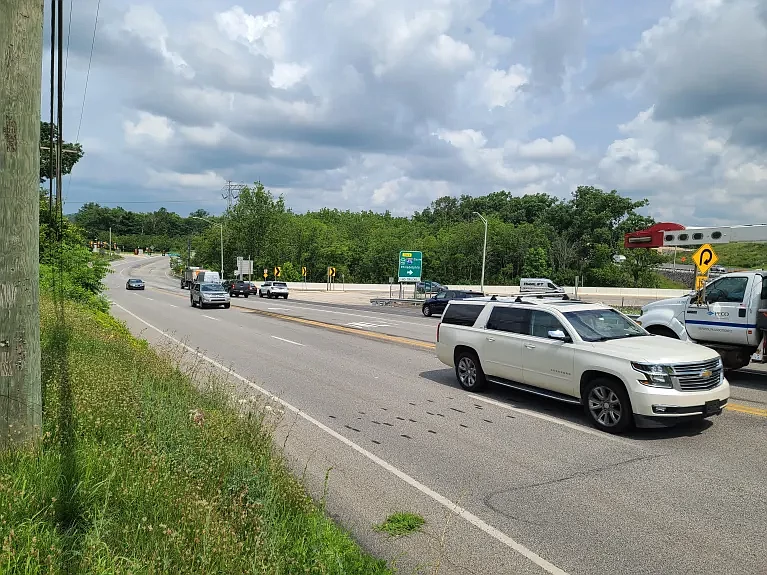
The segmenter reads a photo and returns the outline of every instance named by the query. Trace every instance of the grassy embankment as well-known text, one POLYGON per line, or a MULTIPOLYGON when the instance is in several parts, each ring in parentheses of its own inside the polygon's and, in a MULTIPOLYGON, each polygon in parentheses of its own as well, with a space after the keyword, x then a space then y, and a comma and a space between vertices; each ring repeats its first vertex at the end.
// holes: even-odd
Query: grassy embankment
POLYGON ((751 243, 733 243, 729 244, 715 245, 714 248, 719 258, 719 264, 727 267, 744 268, 763 268, 767 267, 767 244, 751 243))
MULTIPOLYGON (((0 453, 0 573, 135 574, 271 573, 376 574, 389 572, 383 562, 366 555, 346 533, 333 524, 288 470, 272 444, 266 408, 251 410, 249 415, 231 405, 224 390, 201 393, 178 366, 156 354, 109 315, 77 304, 67 304, 68 329, 58 329, 52 303, 44 298, 41 311, 45 410, 44 440, 35 448, 17 453, 0 453)), ((220 390, 213 375, 208 383, 220 390)))

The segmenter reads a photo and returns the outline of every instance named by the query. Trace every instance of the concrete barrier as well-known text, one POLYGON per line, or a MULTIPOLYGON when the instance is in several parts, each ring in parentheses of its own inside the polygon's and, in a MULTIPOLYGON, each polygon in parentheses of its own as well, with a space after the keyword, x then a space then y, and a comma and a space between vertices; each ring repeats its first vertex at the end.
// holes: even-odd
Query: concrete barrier
MULTIPOLYGON (((679 297, 689 293, 689 290, 671 289, 640 288, 602 287, 579 287, 578 296, 607 296, 611 298, 642 299, 659 299, 679 297)), ((333 285, 332 291, 357 291, 374 292, 378 294, 389 293, 390 288, 389 284, 345 284, 337 283, 333 285)), ((293 291, 326 291, 327 287, 325 283, 318 283, 288 282, 289 288, 293 291)), ((490 285, 485 287, 485 293, 492 295, 515 295, 521 292, 519 286, 496 286, 490 285)), ((450 289, 480 291, 480 285, 451 285, 450 289)), ((391 289, 392 297, 399 297, 399 285, 392 285, 391 289)), ((406 285, 403 289, 405 294, 409 295, 413 293, 414 289, 412 285, 406 285)), ((564 290, 570 295, 575 295, 575 287, 568 286, 564 290)))

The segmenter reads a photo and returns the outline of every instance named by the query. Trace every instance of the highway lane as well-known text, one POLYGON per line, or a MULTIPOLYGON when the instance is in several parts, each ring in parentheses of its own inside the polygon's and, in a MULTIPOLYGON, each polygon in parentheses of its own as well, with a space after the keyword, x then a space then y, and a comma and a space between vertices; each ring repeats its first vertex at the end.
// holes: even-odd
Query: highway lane
MULTIPOLYGON (((411 339, 433 344, 439 318, 424 318, 418 308, 373 308, 346 304, 300 302, 301 292, 294 292, 288 300, 269 300, 256 297, 232 299, 233 305, 278 316, 285 316, 336 325, 345 330, 357 330, 411 339)), ((124 282, 132 274, 147 280, 149 290, 158 290, 177 296, 182 305, 188 301, 189 291, 180 289, 178 279, 171 275, 167 257, 139 258, 129 257, 115 264, 116 275, 124 282)), ((745 370, 730 375, 730 382, 733 386, 733 402, 753 409, 767 409, 767 365, 754 365, 745 370)))
POLYGON ((767 418, 729 411, 709 423, 690 424, 672 430, 642 431, 617 439, 587 428, 577 409, 497 389, 477 397, 459 390, 453 375, 428 351, 255 314, 244 308, 201 310, 189 308, 188 301, 165 291, 124 292, 125 273, 108 278, 115 314, 152 342, 164 339, 138 318, 197 348, 298 408, 351 445, 304 419, 289 418, 287 452, 298 474, 307 466, 307 482, 318 497, 323 493, 325 471, 331 467, 327 508, 368 548, 387 557, 400 557, 400 566, 444 559, 446 573, 546 573, 536 556, 566 573, 733 573, 763 573, 767 509, 763 462, 767 453, 767 418), (418 511, 428 519, 427 534, 394 543, 376 534, 369 527, 398 510, 418 511), (446 509, 434 493, 459 503, 471 515, 451 518, 441 544, 446 509), (353 445, 383 461, 374 461, 353 445))
MULTIPOLYGON (((419 311, 401 310, 406 313, 381 312, 369 305, 367 310, 355 307, 311 303, 295 300, 300 298, 300 292, 293 292, 288 300, 260 298, 256 296, 232 298, 232 305, 274 314, 290 316, 314 321, 325 322, 353 329, 358 329, 400 337, 404 337, 433 343, 436 336, 437 319, 431 318, 424 318, 419 311)), ((160 290, 188 298, 190 292, 180 289, 179 280, 171 276, 167 258, 142 258, 136 261, 132 258, 127 262, 122 262, 114 267, 124 282, 132 274, 145 280, 149 290, 160 290)))

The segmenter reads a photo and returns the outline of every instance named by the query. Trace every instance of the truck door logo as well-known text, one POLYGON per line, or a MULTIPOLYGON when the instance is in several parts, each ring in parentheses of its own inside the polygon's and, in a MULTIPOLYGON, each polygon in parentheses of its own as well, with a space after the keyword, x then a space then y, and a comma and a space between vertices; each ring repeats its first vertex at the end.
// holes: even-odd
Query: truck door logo
POLYGON ((709 311, 707 315, 712 316, 723 318, 724 317, 729 317, 730 313, 725 311, 717 312, 713 311, 709 311))

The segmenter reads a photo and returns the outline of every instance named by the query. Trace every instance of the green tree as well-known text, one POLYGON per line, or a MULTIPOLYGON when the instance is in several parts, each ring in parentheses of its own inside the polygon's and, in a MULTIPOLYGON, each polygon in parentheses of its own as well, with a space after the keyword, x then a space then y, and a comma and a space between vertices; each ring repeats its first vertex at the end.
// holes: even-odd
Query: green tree
POLYGON ((548 278, 551 274, 551 269, 547 260, 546 250, 541 247, 533 247, 528 249, 523 268, 522 274, 524 277, 541 278, 548 278))
MULTIPOLYGON (((46 182, 52 173, 55 177, 55 172, 51 172, 52 167, 51 162, 51 150, 45 148, 50 148, 50 142, 51 132, 53 132, 54 146, 56 146, 58 141, 58 127, 47 122, 40 121, 40 144, 41 148, 40 159, 40 182, 46 182)), ((62 163, 61 170, 63 175, 71 173, 74 166, 84 155, 83 149, 81 143, 73 143, 63 142, 62 147, 62 163)), ((55 151, 54 153, 54 162, 55 160, 55 151)))

